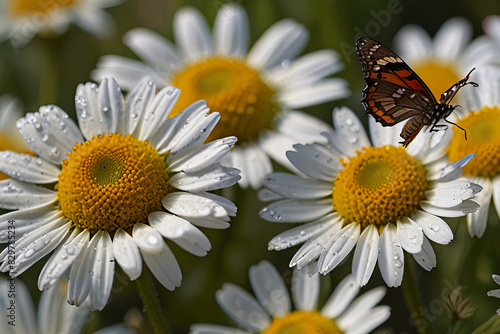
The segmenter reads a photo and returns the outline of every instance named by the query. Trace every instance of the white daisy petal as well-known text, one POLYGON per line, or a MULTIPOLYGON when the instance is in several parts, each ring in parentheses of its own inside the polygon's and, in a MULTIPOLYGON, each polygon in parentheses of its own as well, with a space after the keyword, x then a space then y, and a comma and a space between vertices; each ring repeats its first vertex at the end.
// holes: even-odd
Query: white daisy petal
POLYGON ((478 236, 476 237, 481 238, 486 230, 488 214, 493 192, 493 185, 489 178, 475 178, 474 182, 475 181, 479 181, 484 189, 475 196, 474 201, 478 203, 481 207, 476 211, 467 215, 467 222, 469 233, 471 237, 478 236))
POLYGON ((61 276, 73 263, 80 253, 83 248, 87 246, 90 238, 90 232, 87 230, 82 231, 78 228, 76 228, 64 243, 59 245, 58 249, 54 253, 46 263, 40 273, 38 280, 38 287, 40 290, 44 290, 55 285, 58 280, 61 276))
POLYGON ((302 143, 311 142, 326 143, 325 137, 320 134, 323 132, 330 132, 334 131, 330 125, 315 117, 300 111, 288 111, 275 116, 275 126, 278 132, 277 135, 284 135, 294 140, 293 144, 297 143, 298 138, 297 134, 300 134, 300 139, 302 143))
POLYGON ((380 147, 386 145, 393 145, 393 146, 397 145, 400 140, 400 133, 404 122, 399 123, 392 127, 383 127, 380 123, 376 121, 374 117, 368 117, 368 123, 370 132, 370 136, 372 140, 374 146, 380 147))
POLYGON ((34 305, 27 288, 23 282, 19 280, 2 279, 0 282, 0 306, 5 312, 5 319, 0 324, 0 328, 4 334, 30 333, 37 333, 38 331, 34 305), (11 319, 8 309, 12 307, 12 300, 14 303, 15 317, 20 320, 13 322, 16 326, 9 325, 8 323, 11 319), (13 285, 15 289, 15 299, 12 299, 8 296, 12 294, 13 285))
POLYGON ((288 248, 307 241, 325 232, 333 226, 336 226, 339 231, 342 225, 341 218, 336 213, 332 213, 315 221, 292 228, 281 233, 268 242, 268 250, 280 250, 288 248))
MULTIPOLYGON (((271 191, 268 189, 262 188, 264 189, 259 190, 257 196, 258 200, 262 202, 274 201, 284 199, 284 196, 283 196, 271 191)), ((0 235, 1 237, 1 233, 0 235)))
POLYGON ((286 154, 291 163, 302 172, 313 179, 328 181, 334 180, 341 169, 341 166, 332 151, 319 144, 310 144, 304 145, 298 144, 294 146, 295 151, 288 151, 286 154))
POLYGON ((239 287, 229 283, 225 283, 222 288, 216 292, 216 299, 223 311, 235 322, 246 329, 252 331, 259 332, 265 329, 270 325, 271 321, 268 314, 265 311, 251 295, 239 287))
POLYGON ((147 108, 141 115, 140 123, 138 126, 138 133, 137 138, 144 141, 150 139, 157 131, 160 125, 167 119, 169 114, 179 97, 180 91, 179 89, 171 86, 167 86, 161 90, 156 94, 147 108))
POLYGON ((180 268, 176 259, 172 252, 163 240, 161 238, 161 252, 157 254, 150 254, 146 248, 146 250, 141 248, 141 244, 138 244, 140 250, 143 257, 144 261, 153 274, 164 287, 171 291, 180 286, 182 279, 182 274, 180 268))
POLYGON ((310 201, 285 199, 287 200, 278 201, 267 206, 260 211, 260 217, 266 221, 275 222, 302 222, 317 219, 328 213, 332 210, 331 201, 330 199, 318 200, 310 201))
POLYGON ((421 251, 421 247, 423 239, 422 227, 406 217, 402 217, 396 222, 397 228, 397 232, 398 242, 403 248, 403 249, 409 253, 417 253, 421 251))
POLYGON ((431 181, 436 180, 440 182, 448 182, 453 180, 459 177, 462 173, 462 167, 466 165, 471 159, 475 157, 475 154, 467 155, 467 156, 455 162, 448 165, 437 172, 431 173, 426 178, 431 181))
POLYGON ((471 199, 478 193, 481 191, 482 187, 467 179, 461 178, 451 182, 441 183, 437 183, 431 186, 429 190, 424 193, 428 203, 438 207, 449 208, 461 204, 463 200, 471 199))
POLYGON ((435 242, 441 244, 448 244, 453 238, 453 234, 450 228, 446 222, 442 219, 436 216, 419 210, 415 210, 410 216, 411 220, 418 224, 421 228, 426 236, 426 237, 435 242))
POLYGON ((120 133, 127 129, 128 129, 128 121, 129 115, 125 111, 125 102, 120 89, 120 88, 114 78, 104 78, 99 85, 97 101, 97 112, 96 116, 99 120, 100 129, 99 134, 120 133))
POLYGON ((460 217, 470 213, 474 212, 480 208, 479 204, 471 200, 465 200, 460 204, 454 207, 448 208, 444 208, 436 207, 428 202, 426 201, 420 201, 419 206, 425 211, 434 215, 444 217, 460 217))
POLYGON ((377 260, 379 249, 379 236, 378 228, 374 225, 369 225, 361 234, 359 238, 355 249, 352 266, 352 273, 354 281, 361 286, 363 286, 367 284, 373 272, 377 260))
POLYGON ((309 268, 305 267, 306 268, 300 269, 294 268, 293 272, 292 281, 292 298, 295 306, 297 310, 309 312, 315 310, 317 302, 318 302, 320 285, 319 274, 317 273, 313 275, 309 275, 309 268))
POLYGON ((360 235, 360 225, 357 223, 350 223, 337 232, 329 238, 330 242, 322 248, 324 248, 318 262, 320 273, 325 275, 331 271, 344 260, 354 247, 356 244, 360 235))
POLYGON ((179 192, 175 192, 167 195, 162 201, 164 208, 171 212, 188 220, 191 221, 191 218, 213 218, 222 221, 229 221, 229 217, 225 208, 213 200, 199 195, 179 192))
POLYGON ((429 271, 436 267, 437 262, 436 261, 436 256, 431 245, 429 241, 424 237, 422 245, 422 251, 418 253, 412 254, 416 262, 424 269, 428 271, 429 271))
POLYGON ((126 232, 120 228, 116 232, 113 238, 113 251, 114 257, 117 262, 123 270, 129 277, 132 281, 137 279, 142 273, 143 265, 142 258, 140 254, 139 250, 133 238, 126 232))
POLYGON ((218 162, 225 157, 229 153, 236 142, 236 137, 225 137, 227 138, 218 139, 204 145, 195 151, 189 151, 185 153, 180 152, 176 155, 176 159, 169 163, 169 170, 174 171, 183 171, 187 173, 191 173, 198 172, 218 162))
POLYGON ((340 56, 335 50, 320 50, 318 51, 309 53, 279 67, 274 68, 267 73, 267 79, 275 85, 281 87, 281 89, 286 90, 310 85, 324 78, 341 70, 344 66, 340 61, 340 56))
POLYGON ((90 306, 91 310, 102 310, 106 305, 110 295, 113 282, 115 264, 114 260, 111 237, 107 231, 100 231, 92 238, 99 238, 95 251, 96 253, 92 269, 92 279, 90 293, 90 306))
POLYGON ((154 255, 158 255, 164 250, 163 241, 162 237, 158 231, 148 225, 140 223, 136 223, 133 227, 132 236, 138 247, 143 251, 149 254, 154 255))
POLYGON ((181 60, 174 45, 163 37, 156 33, 150 30, 142 28, 135 28, 126 33, 123 38, 123 42, 151 67, 158 71, 167 73, 178 67, 181 63, 181 60))
POLYGON ((157 149, 160 154, 170 151, 176 146, 179 139, 181 139, 184 134, 184 129, 188 123, 195 119, 199 119, 206 116, 210 111, 205 101, 200 100, 190 105, 180 113, 171 118, 166 119, 163 124, 158 127, 157 132, 151 139, 151 144, 157 149))
POLYGON ((360 319, 354 323, 346 330, 345 334, 353 334, 370 333, 381 324, 385 322, 389 318, 391 314, 391 307, 383 305, 385 306, 379 306, 372 309, 360 319))
POLYGON ((27 113, 25 117, 18 120, 16 126, 25 141, 32 151, 37 154, 41 158, 57 165, 67 158, 66 153, 70 153, 75 143, 84 141, 82 135, 76 124, 72 121, 64 111, 58 107, 53 105, 47 105, 40 108, 38 113, 27 113))
POLYGON ((328 299, 322 309, 321 314, 325 317, 330 319, 334 319, 338 317, 349 305, 358 293, 360 289, 360 285, 356 284, 351 275, 348 275, 339 283, 332 294, 328 299))
POLYGON ((236 206, 233 202, 226 198, 215 194, 206 192, 198 193, 201 196, 207 198, 216 203, 226 210, 227 215, 231 217, 237 216, 236 215, 237 211, 237 207, 236 206))
POLYGON ((324 234, 319 234, 313 237, 302 245, 298 251, 295 254, 290 262, 289 266, 292 267, 296 266, 299 270, 307 266, 311 263, 319 259, 325 247, 330 239, 339 229, 337 226, 334 226, 325 230, 324 234))
POLYGON ((196 324, 190 326, 190 334, 251 334, 251 332, 245 331, 241 329, 232 328, 224 326, 219 325, 207 324, 196 324))
POLYGON ((111 15, 103 11, 98 8, 88 8, 85 10, 78 11, 78 15, 75 15, 74 18, 75 23, 81 28, 89 33, 98 37, 99 38, 109 38, 112 34, 116 27, 115 23, 111 15))
POLYGON ((394 39, 400 53, 409 63, 417 63, 419 60, 424 59, 428 56, 432 49, 432 43, 431 39, 427 33, 424 29, 416 25, 409 24, 401 28, 395 36, 394 39))
POLYGON ((135 86, 133 90, 129 92, 126 98, 126 104, 127 112, 129 115, 129 126, 123 134, 132 134, 136 138, 138 137, 142 128, 142 125, 140 125, 149 106, 152 102, 155 96, 156 86, 149 77, 145 77, 135 86))
POLYGON ((96 254, 95 248, 96 249, 99 239, 94 237, 93 237, 87 245, 87 246, 83 248, 80 254, 74 261, 70 271, 68 285, 68 303, 77 306, 81 306, 85 301, 90 293, 92 281, 92 276, 93 274, 92 269, 96 254))
POLYGON ((213 29, 215 54, 231 56, 241 56, 245 55, 248 49, 250 28, 249 27, 248 16, 243 8, 234 4, 229 3, 224 5, 218 10, 213 29))
POLYGON ((100 135, 101 128, 99 123, 98 98, 98 85, 94 83, 88 82, 87 83, 78 85, 76 90, 75 101, 75 107, 79 125, 84 137, 89 140, 94 136, 100 135))
POLYGON ((448 62, 450 58, 452 59, 457 58, 471 38, 472 34, 472 25, 466 19, 458 17, 454 17, 444 23, 436 34, 434 40, 435 49, 434 49, 436 57, 448 62))
MULTIPOLYGON (((106 77, 113 77, 120 85, 120 87, 129 91, 133 89, 137 84, 139 82, 146 77, 153 78, 154 82, 161 87, 166 86, 165 78, 149 66, 139 61, 115 55, 108 55, 100 58, 97 64, 97 68, 92 71, 90 77, 96 81, 99 81, 106 77)), ((84 136, 89 140, 91 137, 84 136)))
POLYGON ((232 162, 231 166, 235 167, 241 171, 240 185, 244 187, 248 184, 253 189, 259 189, 262 185, 264 177, 273 171, 270 159, 258 145, 253 144, 249 144, 242 147, 240 146, 235 148, 229 156, 232 162))
POLYGON ((289 197, 287 198, 304 199, 312 199, 325 197, 331 194, 332 190, 332 186, 331 182, 327 182, 307 179, 291 174, 285 173, 272 173, 264 179, 264 185, 271 190, 277 193, 289 197))
POLYGON ((14 179, 8 179, 0 181, 0 207, 11 210, 18 209, 26 209, 49 204, 55 202, 57 193, 51 190, 28 183, 21 182, 14 179))
POLYGON ((0 243, 6 243, 8 240, 8 235, 13 233, 8 232, 10 226, 15 225, 16 233, 23 235, 34 230, 38 227, 47 223, 55 219, 59 214, 59 211, 54 209, 53 205, 46 205, 33 208, 23 209, 6 213, 0 216, 0 243))
MULTIPOLYGON (((295 144, 297 144, 297 141, 291 137, 278 132, 266 131, 259 135, 259 148, 265 158, 269 160, 269 157, 288 170, 299 175, 304 174, 289 161, 286 155, 286 151, 292 151, 295 144)), ((272 172, 272 167, 269 161, 269 173, 262 173, 262 178, 272 172)), ((229 154, 232 159, 235 150, 234 150, 229 154)), ((324 141, 324 137, 320 140, 324 141)))
POLYGON ((285 19, 276 23, 267 30, 256 42, 250 50, 247 57, 247 62, 253 67, 264 70, 269 69, 280 64, 284 61, 295 57, 304 47, 309 37, 306 29, 301 25, 290 19, 285 19))
POLYGON ((347 310, 340 315, 336 320, 336 321, 341 329, 345 330, 354 326, 363 319, 381 300, 385 295, 386 291, 386 287, 378 287, 368 291, 359 297, 349 306, 347 310))
POLYGON ((60 219, 60 220, 54 227, 54 228, 43 234, 38 238, 26 246, 22 246, 20 251, 16 252, 14 267, 10 269, 11 276, 18 276, 31 267, 35 263, 54 249, 65 237, 69 231, 70 223, 65 219, 60 219))
POLYGON ((157 230, 163 236, 168 239, 173 241, 187 251, 197 256, 205 256, 211 248, 211 245, 207 237, 198 229, 187 221, 176 216, 163 212, 153 212, 148 216, 148 220, 151 226, 157 230))
POLYGON ((169 179, 169 183, 176 188, 182 190, 190 192, 210 191, 228 187, 234 185, 240 179, 239 170, 230 167, 226 167, 216 164, 198 172, 190 173, 179 172, 169 179))
POLYGON ((58 174, 61 172, 59 168, 39 158, 35 158, 27 154, 22 154, 11 151, 0 151, 0 171, 13 178, 26 182, 42 184, 46 183, 50 183, 58 181, 58 174))
POLYGON ((499 213, 500 211, 500 175, 496 175, 492 180, 493 196, 493 202, 497 213, 499 213))
POLYGON ((495 283, 499 284, 500 286, 500 275, 493 274, 492 277, 495 283))
POLYGON ((336 147, 345 154, 352 156, 356 155, 356 150, 360 150, 364 147, 370 146, 370 142, 362 124, 353 111, 346 107, 342 107, 338 108, 335 108, 332 115, 336 131, 333 135, 335 140, 336 147))
MULTIPOLYGON (((403 278, 404 268, 404 254, 403 249, 399 243, 397 229, 394 224, 387 224, 380 237, 380 253, 378 259, 378 264, 383 278, 388 287, 396 287, 400 286, 403 278)), ((422 243, 424 242, 422 238, 422 243)))
POLYGON ((198 10, 193 7, 184 7, 177 11, 173 20, 173 28, 175 39, 182 53, 182 57, 188 61, 194 61, 203 56, 211 55, 213 51, 213 44, 208 25, 205 19, 198 10))
POLYGON ((252 288, 259 302, 266 310, 269 314, 275 317, 285 317, 291 310, 291 301, 284 282, 276 268, 267 261, 262 261, 258 264, 253 266, 249 269, 249 277, 252 288))
POLYGON ((324 79, 308 86, 285 90, 277 94, 277 99, 289 108, 293 109, 306 107, 330 101, 348 97, 351 93, 347 87, 347 83, 344 79, 336 78, 331 78, 329 79, 324 79))

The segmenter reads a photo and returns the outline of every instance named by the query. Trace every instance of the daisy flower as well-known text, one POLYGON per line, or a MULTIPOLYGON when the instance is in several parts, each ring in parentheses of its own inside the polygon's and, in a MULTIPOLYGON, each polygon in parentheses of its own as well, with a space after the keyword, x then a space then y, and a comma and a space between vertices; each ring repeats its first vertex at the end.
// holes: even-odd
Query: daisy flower
POLYGON ((481 89, 471 90, 464 90, 463 94, 464 106, 461 110, 460 119, 456 121, 458 125, 467 130, 467 140, 463 137, 463 132, 453 128, 453 137, 448 148, 450 161, 464 155, 473 153, 477 156, 472 162, 463 168, 464 175, 483 187, 483 191, 478 195, 477 201, 482 207, 477 211, 467 216, 468 229, 471 236, 481 237, 484 233, 486 228, 489 208, 492 201, 497 213, 500 214, 500 136, 499 132, 500 118, 500 67, 489 65, 477 69, 473 75, 473 80, 480 85, 481 89))
POLYGON ((483 24, 483 28, 486 33, 490 36, 497 40, 497 43, 500 42, 500 16, 498 15, 489 15, 484 19, 483 24))
POLYGON ((447 166, 444 149, 449 137, 445 131, 419 134, 406 150, 398 144, 402 124, 385 129, 370 117, 370 129, 373 147, 359 120, 350 109, 343 107, 334 110, 333 117, 336 129, 324 134, 329 139, 330 145, 312 144, 294 146, 295 150, 287 152, 288 158, 305 176, 282 173, 274 173, 267 177, 264 184, 268 189, 260 192, 261 200, 278 200, 261 210, 260 217, 271 222, 308 223, 284 232, 271 240, 268 246, 270 250, 281 250, 304 242, 291 261, 290 266, 304 267, 314 261, 318 261, 317 270, 323 274, 327 274, 340 264, 355 247, 351 270, 354 280, 362 286, 369 281, 377 261, 382 275, 388 286, 395 287, 401 285, 404 267, 404 250, 412 254, 417 262, 428 271, 436 265, 436 258, 428 239, 441 244, 448 244, 453 238, 452 231, 443 219, 438 217, 459 217, 476 210, 479 206, 471 199, 482 189, 479 185, 459 177, 463 166, 474 156, 467 156, 447 166))
POLYGON ((100 84, 90 83, 78 85, 75 101, 79 127, 56 105, 42 106, 38 112, 28 114, 17 122, 18 130, 37 157, 6 151, 0 152, 0 170, 13 178, 0 182, 0 207, 14 211, 0 216, 0 242, 10 242, 0 256, 0 270, 16 277, 51 251, 55 250, 41 271, 38 281, 39 290, 50 288, 65 271, 69 268, 68 300, 71 304, 80 305, 89 297, 91 310, 101 310, 106 304, 111 291, 116 261, 132 281, 142 274, 143 260, 161 284, 170 290, 180 286, 182 276, 178 263, 163 238, 167 238, 194 255, 204 256, 211 247, 209 240, 196 226, 221 229, 229 226, 229 216, 235 216, 236 208, 228 199, 207 192, 235 184, 239 178, 238 171, 218 163, 230 150, 236 140, 235 136, 204 143, 221 116, 216 112, 210 114, 205 102, 199 101, 191 105, 174 117, 168 116, 180 94, 180 89, 168 86, 156 94, 156 85, 145 79, 124 99, 116 82, 112 79, 105 79, 100 84), (12 232, 16 242, 11 244, 12 232))
POLYGON ((27 0, 0 0, 0 40, 10 39, 13 45, 22 46, 28 42, 38 33, 44 34, 48 33, 63 34, 71 23, 75 23, 83 29, 92 34, 99 37, 107 37, 114 28, 114 22, 110 15, 101 9, 114 6, 122 2, 122 0, 54 0, 49 1, 27 0))
POLYGON ((174 114, 200 98, 206 100, 209 108, 222 114, 221 125, 209 138, 223 138, 230 133, 238 137, 238 143, 225 163, 241 170, 240 187, 260 188, 264 177, 273 170, 269 156, 286 161, 285 152, 296 142, 286 135, 306 124, 324 126, 316 119, 296 109, 346 97, 349 93, 345 80, 327 77, 343 68, 338 54, 332 50, 322 50, 296 58, 308 40, 307 30, 301 25, 290 19, 280 21, 271 26, 249 50, 249 27, 247 14, 242 7, 234 4, 225 4, 218 10, 212 33, 202 14, 193 7, 182 8, 174 15, 173 30, 177 46, 154 32, 140 28, 129 31, 124 38, 124 43, 134 51, 144 62, 113 55, 104 56, 91 75, 96 80, 104 76, 114 76, 122 87, 130 88, 144 76, 152 76, 158 86, 173 85, 183 91, 174 114))
POLYGON ((495 62, 498 56, 498 47, 486 36, 482 36, 471 41, 472 33, 472 24, 462 17, 455 17, 446 21, 438 31, 433 40, 422 27, 414 25, 403 26, 395 37, 395 48, 400 56, 407 62, 432 91, 438 101, 442 93, 465 76, 473 68, 481 65, 495 62))
MULTIPOLYGON (((59 280, 58 284, 53 288, 42 293, 38 307, 38 316, 35 310, 32 299, 24 283, 16 279, 10 279, 0 278, 0 305, 6 312, 0 321, 0 331, 4 334, 23 334, 27 333, 34 334, 38 333, 42 334, 59 333, 57 334, 81 333, 90 314, 90 308, 85 304, 80 307, 72 306, 67 303, 65 290, 67 282, 63 280, 59 280)), ((116 334, 121 333, 132 334, 137 332, 134 329, 128 328, 123 324, 119 324, 104 328, 93 334, 116 334)))
POLYGON ((360 289, 349 275, 337 286, 322 308, 318 310, 318 302, 320 287, 320 282, 318 273, 310 275, 307 268, 302 270, 294 269, 292 279, 292 298, 295 308, 292 312, 292 303, 283 280, 275 267, 265 260, 256 265, 251 267, 249 271, 249 279, 256 298, 238 286, 226 282, 216 294, 217 301, 223 310, 232 320, 245 329, 244 331, 223 326, 207 324, 197 324, 191 326, 190 334, 236 334, 259 333, 268 334, 291 333, 303 334, 324 333, 354 333, 361 334, 370 332, 388 319, 390 315, 390 306, 376 306, 385 295, 386 291, 385 287, 377 287, 365 293, 354 300, 360 289))
MULTIPOLYGON (((487 295, 491 297, 493 297, 500 298, 500 289, 495 289, 497 290, 491 290, 487 292, 487 295)), ((500 286, 500 275, 497 275, 493 274, 492 277, 495 283, 499 284, 500 286)), ((497 309, 496 313, 500 315, 500 309, 497 309)))
MULTIPOLYGON (((28 150, 28 147, 16 129, 15 124, 18 119, 23 116, 22 110, 19 101, 9 95, 5 94, 5 95, 0 96, 0 151, 6 150, 10 150, 18 152, 24 152, 28 150)), ((8 176, 0 172, 0 180, 8 179, 8 176)))

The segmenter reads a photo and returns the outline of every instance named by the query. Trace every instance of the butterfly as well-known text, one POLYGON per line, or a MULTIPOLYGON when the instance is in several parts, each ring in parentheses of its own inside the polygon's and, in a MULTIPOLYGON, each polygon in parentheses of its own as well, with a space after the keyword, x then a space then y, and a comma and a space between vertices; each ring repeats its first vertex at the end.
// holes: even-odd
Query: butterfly
POLYGON ((409 119, 405 124, 400 135, 405 140, 401 143, 405 148, 410 144, 424 126, 430 126, 430 132, 435 132, 441 129, 447 130, 447 125, 437 124, 441 119, 463 130, 467 140, 466 131, 462 127, 446 119, 457 106, 449 105, 452 100, 462 86, 470 84, 477 88, 477 83, 467 81, 474 68, 470 71, 465 78, 455 84, 442 94, 438 104, 433 94, 423 81, 398 55, 382 44, 368 37, 360 37, 356 42, 356 51, 364 72, 364 80, 367 85, 363 91, 363 99, 361 100, 366 112, 370 114, 384 126, 392 126, 404 120, 409 119))

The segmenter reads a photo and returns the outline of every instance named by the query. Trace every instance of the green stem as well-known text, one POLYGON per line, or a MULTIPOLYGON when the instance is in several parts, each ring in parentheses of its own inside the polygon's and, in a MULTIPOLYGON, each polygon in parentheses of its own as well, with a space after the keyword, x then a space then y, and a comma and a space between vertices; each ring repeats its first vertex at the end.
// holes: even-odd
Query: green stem
POLYGON ((418 318, 415 324, 419 333, 424 334, 434 334, 431 321, 429 319, 425 311, 416 276, 414 260, 409 253, 405 253, 405 267, 404 278, 402 284, 403 289, 406 302, 412 316, 412 319, 418 318))
POLYGON ((160 301, 155 286, 148 268, 144 267, 142 275, 136 280, 137 284, 142 302, 143 302, 145 309, 155 334, 166 334, 170 333, 169 327, 166 318, 162 309, 160 301))

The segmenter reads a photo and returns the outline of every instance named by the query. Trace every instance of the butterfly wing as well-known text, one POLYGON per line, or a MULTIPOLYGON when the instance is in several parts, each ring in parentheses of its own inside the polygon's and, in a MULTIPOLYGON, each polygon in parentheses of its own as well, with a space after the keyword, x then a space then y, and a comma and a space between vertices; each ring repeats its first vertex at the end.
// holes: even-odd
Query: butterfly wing
MULTIPOLYGON (((396 54, 383 45, 367 37, 360 37, 356 43, 356 50, 364 72, 364 79, 367 85, 363 92, 363 99, 361 100, 366 112, 370 114, 384 126, 391 126, 411 117, 419 115, 423 123, 427 119, 426 115, 437 103, 431 91, 412 69, 396 54)), ((405 140, 411 135, 416 136, 411 132, 405 140)), ((423 124, 418 128, 419 132, 423 124)))

